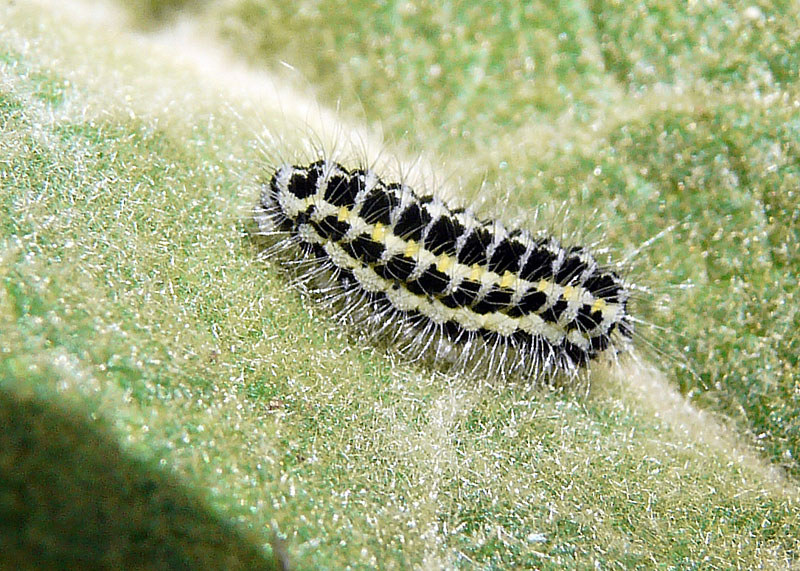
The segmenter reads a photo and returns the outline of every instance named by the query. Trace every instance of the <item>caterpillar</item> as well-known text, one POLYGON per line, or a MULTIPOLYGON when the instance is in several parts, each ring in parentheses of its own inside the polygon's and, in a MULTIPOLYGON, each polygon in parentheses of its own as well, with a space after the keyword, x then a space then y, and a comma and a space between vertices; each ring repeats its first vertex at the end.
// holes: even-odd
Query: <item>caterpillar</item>
POLYGON ((500 221, 479 219, 470 209, 451 208, 438 197, 419 194, 406 183, 385 181, 370 168, 349 169, 335 161, 321 160, 305 165, 281 164, 264 180, 254 214, 258 235, 273 239, 262 255, 278 258, 295 273, 297 285, 316 294, 318 299, 335 308, 338 319, 357 325, 362 332, 390 341, 409 361, 429 356, 435 363, 458 372, 506 378, 514 375, 535 381, 577 374, 602 356, 623 351, 632 339, 633 321, 627 310, 631 289, 615 271, 597 261, 587 247, 564 246, 554 237, 535 235, 523 229, 508 230, 500 221))

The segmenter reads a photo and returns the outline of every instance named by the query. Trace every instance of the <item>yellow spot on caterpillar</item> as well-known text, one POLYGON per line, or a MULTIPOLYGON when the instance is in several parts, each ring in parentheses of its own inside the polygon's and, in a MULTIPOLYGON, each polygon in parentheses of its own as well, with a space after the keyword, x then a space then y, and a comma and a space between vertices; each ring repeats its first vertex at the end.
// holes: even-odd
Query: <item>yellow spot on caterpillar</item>
POLYGON ((409 240, 405 250, 404 255, 409 258, 414 258, 419 252, 420 248, 418 244, 413 240, 409 240))
POLYGON ((550 283, 543 279, 538 282, 537 290, 540 292, 547 292, 551 287, 550 283))
POLYGON ((565 286, 562 295, 564 299, 570 302, 577 302, 580 300, 581 294, 583 290, 581 288, 577 288, 573 286, 565 286))
POLYGON ((472 270, 469 276, 470 281, 479 282, 481 277, 484 272, 483 268, 477 263, 472 265, 472 270))
POLYGON ((339 222, 344 222, 348 220, 350 215, 350 211, 344 206, 342 206, 341 208, 340 206, 338 213, 337 218, 339 222))
POLYGON ((516 280, 516 275, 511 272, 507 270, 503 275, 499 285, 503 288, 508 288, 512 286, 516 280))
POLYGON ((379 222, 377 222, 372 233, 372 240, 379 243, 383 243, 386 234, 386 230, 383 224, 379 222))
POLYGON ((606 308, 607 304, 607 303, 604 299, 600 298, 598 298, 594 303, 591 308, 592 313, 593 312, 598 311, 602 311, 606 308))
POLYGON ((454 263, 452 258, 446 254, 443 254, 438 257, 436 269, 441 272, 445 273, 452 267, 454 263))

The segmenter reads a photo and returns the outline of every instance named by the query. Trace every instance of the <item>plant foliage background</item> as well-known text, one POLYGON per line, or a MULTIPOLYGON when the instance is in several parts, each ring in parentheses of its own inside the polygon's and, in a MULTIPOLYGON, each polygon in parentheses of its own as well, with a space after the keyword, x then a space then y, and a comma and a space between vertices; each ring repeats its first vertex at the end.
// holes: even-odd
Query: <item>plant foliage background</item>
MULTIPOLYGON (((0 2, 0 204, 0 389, 3 431, 0 435, 0 550, 24 567, 38 557, 112 565, 132 559, 177 566, 278 566, 285 555, 294 567, 675 567, 783 567, 797 563, 800 406, 798 278, 800 263, 800 16, 796 3, 443 3, 280 2, 233 0, 190 4, 150 1, 108 5, 0 2), (263 169, 252 123, 281 126, 280 105, 246 95, 184 58, 171 39, 187 25, 218 52, 220 44, 285 85, 313 86, 312 99, 347 121, 381 125, 387 145, 424 152, 440 161, 446 179, 486 210, 531 211, 541 202, 567 203, 578 226, 598 227, 606 244, 623 255, 660 236, 635 256, 636 277, 656 290, 659 302, 643 309, 645 319, 666 330, 648 335, 657 351, 643 351, 666 375, 641 367, 595 375, 589 396, 512 386, 481 386, 394 361, 390 352, 364 346, 291 290, 276 269, 257 263, 244 220, 263 169), (86 522, 83 536, 50 521, 69 521, 65 512, 86 522)), ((239 76, 257 87, 259 74, 253 70, 239 76)))

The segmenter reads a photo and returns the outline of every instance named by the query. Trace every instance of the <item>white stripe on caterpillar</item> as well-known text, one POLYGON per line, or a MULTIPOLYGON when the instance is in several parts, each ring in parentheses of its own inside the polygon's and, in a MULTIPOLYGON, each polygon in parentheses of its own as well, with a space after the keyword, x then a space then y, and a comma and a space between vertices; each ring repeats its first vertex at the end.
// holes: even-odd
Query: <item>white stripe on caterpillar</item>
POLYGON ((359 326, 364 332, 399 342, 404 355, 414 360, 429 354, 437 362, 467 373, 531 378, 552 377, 562 372, 572 376, 602 355, 626 350, 632 337, 633 320, 627 311, 632 289, 615 272, 597 262, 586 248, 562 246, 555 238, 537 238, 525 231, 509 231, 498 221, 481 221, 469 210, 451 209, 437 197, 420 197, 406 184, 384 182, 372 169, 348 169, 336 162, 321 160, 308 165, 281 165, 264 185, 254 214, 260 234, 278 238, 265 254, 280 254, 287 265, 294 265, 299 284, 313 284, 320 300, 338 308, 339 317, 359 326))

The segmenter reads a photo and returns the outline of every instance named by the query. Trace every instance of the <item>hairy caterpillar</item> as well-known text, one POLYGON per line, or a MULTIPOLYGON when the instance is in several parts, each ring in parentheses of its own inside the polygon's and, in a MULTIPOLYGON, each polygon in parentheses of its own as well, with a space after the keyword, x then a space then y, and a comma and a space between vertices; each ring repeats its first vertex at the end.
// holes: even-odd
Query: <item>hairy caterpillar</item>
POLYGON ((564 247, 554 238, 538 238, 523 230, 508 231, 500 222, 479 220, 470 210, 451 209, 437 197, 419 196, 405 183, 385 183, 372 169, 348 169, 333 161, 320 160, 309 165, 281 165, 263 185, 255 213, 259 234, 278 238, 266 251, 267 256, 278 254, 295 270, 299 283, 319 294, 320 299, 337 308, 339 318, 359 324, 361 329, 397 344, 405 355, 413 359, 427 355, 459 371, 501 376, 518 375, 532 379, 564 373, 572 376, 607 351, 615 353, 626 346, 632 337, 632 320, 626 309, 631 290, 615 272, 597 262, 589 251, 581 247, 564 247))

